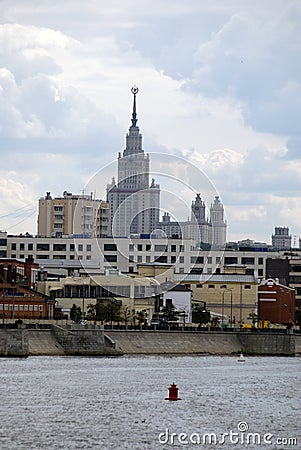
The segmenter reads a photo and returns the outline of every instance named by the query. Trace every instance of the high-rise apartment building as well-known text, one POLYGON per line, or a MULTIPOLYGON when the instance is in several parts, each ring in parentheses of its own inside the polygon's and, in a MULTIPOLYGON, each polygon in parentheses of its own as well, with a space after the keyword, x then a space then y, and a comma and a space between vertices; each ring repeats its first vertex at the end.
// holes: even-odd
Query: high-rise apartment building
POLYGON ((145 154, 142 148, 142 136, 137 125, 136 100, 136 96, 139 89, 135 87, 131 90, 134 96, 133 102, 132 123, 126 136, 126 147, 122 155, 119 152, 118 159, 118 179, 116 184, 114 177, 111 183, 107 185, 107 200, 110 205, 111 225, 111 234, 115 237, 121 236, 126 237, 132 234, 149 234, 154 230, 159 219, 160 195, 160 186, 153 180, 149 185, 149 165, 150 163, 149 154, 145 154))
POLYGON ((64 191, 63 196, 53 198, 48 191, 45 197, 39 200, 38 227, 38 236, 47 237, 59 237, 71 235, 80 235, 92 237, 104 237, 108 236, 110 227, 109 214, 109 205, 102 200, 94 199, 92 193, 88 195, 77 195, 64 191))

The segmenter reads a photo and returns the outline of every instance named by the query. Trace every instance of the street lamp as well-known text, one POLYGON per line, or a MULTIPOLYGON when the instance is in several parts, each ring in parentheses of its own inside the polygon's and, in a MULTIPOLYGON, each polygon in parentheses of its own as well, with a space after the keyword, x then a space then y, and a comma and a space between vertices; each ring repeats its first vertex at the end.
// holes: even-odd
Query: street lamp
POLYGON ((232 289, 224 289, 223 293, 222 294, 222 327, 223 329, 224 320, 224 316, 225 298, 225 294, 227 291, 230 292, 230 325, 232 328, 232 316, 233 308, 232 289))
POLYGON ((4 307, 5 299, 5 298, 4 282, 5 282, 4 276, 3 278, 1 275, 0 280, 1 280, 3 284, 2 289, 2 305, 3 309, 2 310, 2 322, 4 326, 5 320, 5 309, 4 311, 5 305, 4 307))

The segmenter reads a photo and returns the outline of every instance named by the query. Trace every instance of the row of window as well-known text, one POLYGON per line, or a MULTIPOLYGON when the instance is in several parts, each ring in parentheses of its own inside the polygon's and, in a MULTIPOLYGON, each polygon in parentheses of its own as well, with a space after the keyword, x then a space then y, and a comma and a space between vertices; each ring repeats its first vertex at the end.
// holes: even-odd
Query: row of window
MULTIPOLYGON (((218 288, 223 289, 227 289, 227 285, 223 285, 207 284, 209 285, 203 284, 198 284, 197 283, 196 288, 203 288, 204 286, 208 286, 208 289, 213 289, 218 288)), ((245 286, 244 284, 244 289, 251 289, 251 285, 247 284, 245 286)), ((191 285, 185 285, 189 290, 191 287, 191 285)), ((227 292, 226 290, 225 292, 227 292)))
POLYGON ((9 311, 7 310, 14 311, 43 311, 43 305, 37 305, 19 304, 13 304, 15 305, 9 304, 0 304, 0 311, 2 310, 3 312, 3 305, 4 307, 4 311, 9 311))
MULTIPOLYGON (((75 244, 73 243, 69 244, 59 243, 50 244, 46 243, 37 243, 36 246, 36 250, 39 251, 67 251, 67 250, 71 251, 75 251, 75 244)), ((86 244, 85 247, 85 251, 90 252, 92 251, 92 245, 90 244, 86 244)), ((78 244, 77 246, 77 250, 81 252, 84 251, 84 245, 82 244, 78 244)), ((33 243, 28 243, 27 246, 27 250, 29 251, 33 251, 34 247, 33 248, 33 243)), ((11 244, 11 248, 12 252, 17 250, 17 246, 16 242, 11 244)), ((19 250, 21 251, 25 251, 25 244, 20 242, 19 246, 19 250)))

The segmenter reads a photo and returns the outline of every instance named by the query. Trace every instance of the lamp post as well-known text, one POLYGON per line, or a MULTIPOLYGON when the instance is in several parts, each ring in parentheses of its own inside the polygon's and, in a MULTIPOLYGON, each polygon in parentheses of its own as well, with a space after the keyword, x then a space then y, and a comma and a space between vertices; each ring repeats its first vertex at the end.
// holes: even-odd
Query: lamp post
POLYGON ((227 291, 230 292, 230 325, 232 328, 232 320, 233 306, 232 289, 224 289, 223 293, 222 294, 222 327, 223 329, 224 320, 224 316, 225 298, 225 294, 227 291))
POLYGON ((4 326, 5 320, 5 312, 4 308, 5 296, 4 284, 5 280, 4 277, 1 276, 0 279, 1 279, 3 284, 2 289, 2 305, 3 309, 2 310, 2 322, 4 326))
POLYGON ((85 294, 84 290, 85 284, 84 286, 84 281, 83 279, 83 283, 82 287, 83 285, 82 301, 82 321, 86 320, 85 319, 84 307, 85 305, 85 298, 84 294, 85 294))

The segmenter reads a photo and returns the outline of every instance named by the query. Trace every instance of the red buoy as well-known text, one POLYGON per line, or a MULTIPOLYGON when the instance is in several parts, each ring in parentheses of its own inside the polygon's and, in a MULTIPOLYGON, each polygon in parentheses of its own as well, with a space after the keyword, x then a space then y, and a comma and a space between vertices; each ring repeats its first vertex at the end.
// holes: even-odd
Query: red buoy
POLYGON ((176 384, 174 383, 172 383, 168 389, 169 391, 169 397, 165 399, 167 400, 174 401, 180 400, 180 398, 178 398, 178 392, 179 390, 176 384))

